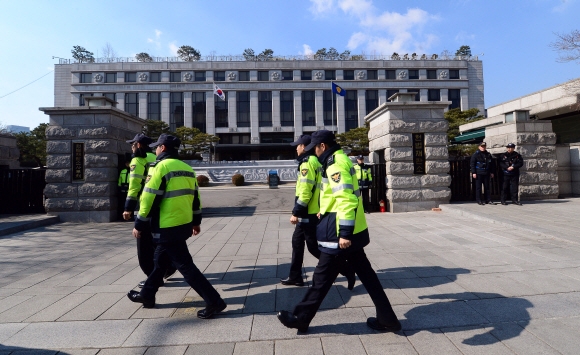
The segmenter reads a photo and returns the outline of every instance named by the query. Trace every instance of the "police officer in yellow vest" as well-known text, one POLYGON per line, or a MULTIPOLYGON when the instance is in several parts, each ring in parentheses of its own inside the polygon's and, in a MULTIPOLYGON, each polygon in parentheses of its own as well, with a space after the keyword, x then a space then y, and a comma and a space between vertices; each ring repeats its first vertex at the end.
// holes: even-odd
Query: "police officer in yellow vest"
POLYGON ((364 164, 364 158, 361 154, 357 158, 357 163, 354 167, 356 172, 356 175, 361 193, 363 201, 363 205, 365 213, 369 213, 369 194, 370 188, 372 184, 372 175, 371 168, 364 164))
MULTIPOLYGON (((290 221, 294 225, 296 225, 292 238, 292 258, 289 275, 287 278, 280 281, 283 285, 289 285, 304 286, 304 281, 302 275, 302 268, 304 253, 304 246, 305 242, 310 253, 319 260, 321 252, 318 248, 316 236, 316 227, 318 223, 319 203, 319 188, 317 188, 321 176, 320 171, 321 166, 313 150, 307 151, 304 149, 311 141, 310 135, 302 135, 290 146, 295 146, 298 155, 297 159, 299 163, 298 176, 296 187, 295 203, 290 221)), ((355 277, 354 270, 346 263, 340 272, 347 277, 348 283, 348 289, 352 290, 355 283, 355 277)))
MULTIPOLYGON (((138 209, 138 201, 144 187, 147 174, 150 164, 156 162, 156 157, 151 151, 149 145, 154 141, 143 134, 137 134, 133 139, 126 142, 132 144, 133 158, 130 163, 129 186, 123 214, 124 220, 131 220, 134 211, 138 209)), ((137 239, 137 253, 139 264, 145 275, 149 276, 154 268, 154 264, 153 260, 155 248, 150 229, 144 228, 141 234, 141 238, 137 239)), ((175 272, 175 268, 171 265, 167 271, 166 278, 175 272)), ((143 287, 143 281, 138 286, 143 287)))
POLYGON ((171 263, 175 265, 186 281, 206 302, 206 308, 197 312, 197 316, 204 319, 209 318, 225 309, 227 305, 215 289, 195 265, 187 247, 186 241, 190 236, 199 234, 202 217, 201 210, 201 203, 196 176, 191 167, 178 159, 178 148, 181 142, 178 138, 162 133, 157 142, 150 145, 156 148, 157 160, 148 173, 146 185, 140 200, 140 206, 133 232, 134 237, 139 239, 143 230, 147 229, 150 223, 156 244, 155 257, 155 268, 146 281, 140 293, 133 290, 128 293, 129 299, 134 302, 143 303, 144 308, 153 308, 155 304, 155 295, 163 278, 165 268, 171 263))
POLYGON ((379 280, 366 255, 363 248, 369 244, 370 240, 353 164, 336 142, 334 134, 326 129, 312 133, 311 142, 305 149, 309 150, 314 148, 322 167, 322 186, 320 194, 320 221, 317 227, 317 240, 322 253, 313 275, 313 286, 309 288, 302 301, 295 307, 293 312, 282 311, 277 314, 279 321, 289 328, 295 328, 302 332, 307 331, 309 324, 314 317, 326 295, 332 286, 339 272, 340 265, 346 262, 350 263, 372 299, 376 309, 376 317, 367 318, 367 325, 374 330, 395 332, 400 330, 401 326, 394 312, 379 280))
POLYGON ((128 182, 129 176, 130 156, 129 159, 125 161, 125 168, 122 169, 119 175, 117 191, 118 215, 119 218, 123 219, 122 214, 123 216, 124 205, 127 196, 129 184, 128 182))

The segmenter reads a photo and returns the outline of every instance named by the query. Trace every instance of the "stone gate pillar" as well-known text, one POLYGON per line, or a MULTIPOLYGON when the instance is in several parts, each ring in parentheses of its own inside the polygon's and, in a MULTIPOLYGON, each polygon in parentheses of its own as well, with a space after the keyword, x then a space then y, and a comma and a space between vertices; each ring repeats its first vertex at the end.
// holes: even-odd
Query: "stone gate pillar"
POLYGON ((48 215, 58 215, 63 222, 109 222, 117 220, 117 202, 118 156, 131 151, 130 145, 124 141, 132 139, 142 128, 146 121, 111 106, 112 101, 103 97, 87 97, 87 106, 77 107, 63 107, 39 108, 50 117, 49 126, 46 131, 47 145, 47 165, 45 194, 46 198, 45 207, 48 215))
POLYGON ((370 124, 369 139, 369 148, 371 152, 383 153, 386 164, 387 192, 388 207, 390 212, 403 212, 427 210, 449 202, 451 196, 447 141, 447 122, 444 118, 444 111, 451 102, 422 102, 414 101, 416 93, 398 93, 389 98, 392 102, 386 102, 364 118, 370 124))

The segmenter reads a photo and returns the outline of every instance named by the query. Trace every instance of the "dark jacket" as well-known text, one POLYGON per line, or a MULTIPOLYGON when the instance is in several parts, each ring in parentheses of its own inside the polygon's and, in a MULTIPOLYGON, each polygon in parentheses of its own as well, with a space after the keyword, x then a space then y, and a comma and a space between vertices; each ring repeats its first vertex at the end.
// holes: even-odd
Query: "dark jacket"
POLYGON ((470 164, 471 168, 471 173, 474 174, 487 175, 495 171, 495 165, 494 160, 491 154, 487 151, 482 151, 478 150, 472 155, 470 164))
POLYGON ((506 152, 502 153, 499 157, 499 163, 500 167, 505 175, 514 176, 519 174, 519 170, 523 165, 523 159, 521 155, 515 151, 511 153, 506 152), (507 168, 511 166, 514 168, 512 171, 508 171, 507 168))

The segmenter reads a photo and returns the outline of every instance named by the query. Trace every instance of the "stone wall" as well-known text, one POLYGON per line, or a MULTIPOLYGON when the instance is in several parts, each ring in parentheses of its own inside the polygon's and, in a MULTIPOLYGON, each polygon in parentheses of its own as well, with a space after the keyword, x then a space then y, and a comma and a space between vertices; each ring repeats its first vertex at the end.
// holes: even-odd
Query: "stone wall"
POLYGON ((489 151, 493 154, 506 152, 505 146, 509 143, 516 143, 516 151, 521 154, 524 159, 524 166, 520 171, 519 200, 548 199, 557 198, 559 194, 558 177, 558 161, 556 151, 556 135, 552 130, 552 123, 548 121, 535 122, 530 120, 529 122, 513 122, 497 126, 487 127, 485 131, 485 140, 489 151))
POLYGON ((46 131, 47 143, 46 201, 45 206, 48 214, 60 216, 61 221, 84 222, 109 222, 117 219, 117 203, 118 155, 130 151, 131 147, 125 141, 133 138, 141 129, 145 121, 110 106, 103 107, 45 108, 41 108, 50 118, 49 126, 46 131), (72 178, 73 171, 72 152, 73 142, 84 143, 84 180, 74 182, 72 178))
POLYGON ((20 155, 19 151, 16 144, 16 139, 14 136, 7 134, 0 134, 0 166, 7 166, 8 169, 16 169, 20 168, 20 164, 18 160, 20 155))
POLYGON ((390 212, 401 212, 427 210, 436 207, 442 203, 448 203, 451 197, 449 168, 446 132, 448 125, 443 115, 445 109, 449 103, 419 102, 387 102, 367 116, 366 120, 370 122, 369 141, 370 152, 384 150, 384 158, 386 162, 387 186, 387 197, 390 212), (425 165, 425 174, 414 174, 412 133, 424 133, 425 165))

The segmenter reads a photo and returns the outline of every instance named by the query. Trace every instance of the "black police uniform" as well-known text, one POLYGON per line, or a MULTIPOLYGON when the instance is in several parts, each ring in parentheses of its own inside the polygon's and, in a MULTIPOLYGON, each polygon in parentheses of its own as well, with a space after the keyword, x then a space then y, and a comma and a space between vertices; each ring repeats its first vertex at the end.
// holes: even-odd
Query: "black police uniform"
POLYGON ((491 199, 490 176, 493 172, 495 167, 493 157, 487 150, 483 151, 478 150, 472 155, 470 163, 472 174, 476 174, 476 199, 479 204, 487 203, 491 203, 491 199), (485 199, 482 199, 482 186, 485 194, 485 199))
MULTIPOLYGON (((506 204, 506 200, 509 193, 514 204, 519 204, 518 198, 519 178, 520 173, 519 170, 523 165, 523 159, 521 155, 515 151, 511 152, 512 153, 506 152, 501 154, 499 158, 499 164, 503 174, 503 181, 501 195, 501 200, 502 204, 506 204), (514 168, 511 171, 507 170, 510 166, 514 168)), ((515 148, 515 145, 508 145, 509 148, 515 148)))

